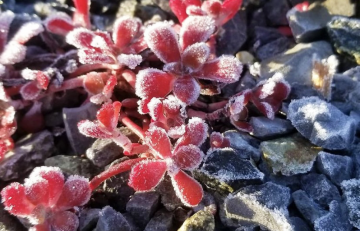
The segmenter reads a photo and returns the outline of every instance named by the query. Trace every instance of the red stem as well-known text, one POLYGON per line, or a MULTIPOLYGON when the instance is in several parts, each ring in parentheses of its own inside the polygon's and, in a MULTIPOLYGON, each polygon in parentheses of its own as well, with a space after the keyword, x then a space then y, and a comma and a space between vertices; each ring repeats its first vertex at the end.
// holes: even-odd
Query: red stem
POLYGON ((138 104, 136 103, 140 100, 137 98, 126 98, 128 99, 124 99, 121 103, 122 103, 122 107, 124 107, 130 109, 136 109, 138 108, 138 104))
POLYGON ((70 74, 69 78, 73 78, 87 73, 95 70, 102 69, 116 70, 121 68, 122 67, 116 64, 104 64, 100 63, 102 64, 88 64, 82 65, 73 72, 70 74))
POLYGON ((228 104, 228 100, 224 100, 224 101, 217 102, 209 104, 208 107, 208 111, 211 112, 221 109, 227 105, 228 104))
POLYGON ((89 184, 91 189, 92 190, 96 189, 99 185, 107 179, 111 177, 126 171, 129 171, 132 167, 132 166, 141 161, 145 159, 146 158, 136 158, 138 159, 133 159, 127 160, 118 164, 114 165, 110 167, 106 170, 93 178, 90 182, 89 184))
POLYGON ((145 135, 142 129, 143 128, 141 128, 130 119, 129 117, 125 116, 120 118, 121 122, 126 126, 133 132, 138 136, 140 137, 140 139, 144 140, 145 135))
POLYGON ((122 75, 122 76, 135 90, 136 75, 133 71, 126 69, 128 70, 124 70, 121 75, 122 75))

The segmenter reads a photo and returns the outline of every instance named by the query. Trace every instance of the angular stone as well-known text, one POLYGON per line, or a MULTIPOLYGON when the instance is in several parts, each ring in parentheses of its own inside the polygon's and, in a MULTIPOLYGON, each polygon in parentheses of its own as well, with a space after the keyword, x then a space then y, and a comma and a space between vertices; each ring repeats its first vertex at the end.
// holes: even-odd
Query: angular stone
POLYGON ((292 10, 287 13, 287 17, 289 22, 289 25, 292 31, 294 37, 297 43, 304 42, 311 42, 316 40, 320 38, 326 34, 326 24, 330 21, 332 17, 329 13, 327 9, 319 4, 311 4, 308 10, 304 11, 292 10))
POLYGON ((292 197, 297 208, 306 221, 312 224, 313 224, 315 220, 323 216, 328 212, 321 207, 321 206, 316 203, 310 198, 308 196, 305 191, 301 190, 299 190, 292 193, 292 197))
POLYGON ((288 24, 286 17, 286 13, 290 10, 290 7, 287 1, 288 0, 267 0, 263 8, 264 11, 269 21, 272 26, 284 26, 288 24))
POLYGON ((312 229, 307 225, 305 221, 298 217, 290 217, 290 219, 289 219, 291 224, 293 228, 293 231, 311 231, 312 229))
POLYGON ((264 174, 258 170, 254 164, 249 160, 241 158, 233 149, 229 148, 225 148, 221 149, 216 149, 208 153, 200 170, 196 171, 196 175, 199 180, 206 185, 211 188, 225 190, 232 192, 242 186, 254 183, 261 183, 264 177, 264 174))
POLYGON ((183 204, 176 194, 170 178, 167 174, 164 178, 155 189, 161 196, 161 203, 168 211, 172 211, 182 206, 183 206, 183 204))
POLYGON ((352 230, 352 226, 349 222, 349 218, 347 209, 345 205, 336 201, 332 201, 329 206, 330 208, 330 212, 324 216, 318 219, 314 222, 314 230, 317 231, 350 231, 352 230))
POLYGON ((229 138, 230 142, 230 147, 236 151, 243 159, 248 159, 252 158, 253 160, 258 161, 260 158, 261 153, 259 149, 257 148, 259 145, 258 143, 259 141, 250 136, 246 137, 238 131, 230 130, 223 133, 224 137, 225 137, 229 138))
POLYGON ((110 206, 106 206, 101 210, 98 222, 96 227, 94 231, 133 231, 127 220, 125 218, 121 213, 117 212, 112 208, 110 206))
POLYGON ((3 231, 25 231, 27 230, 19 221, 17 218, 11 215, 6 211, 5 210, 2 204, 0 204, 0 230, 3 231))
POLYGON ((283 52, 291 47, 292 45, 291 41, 286 37, 284 36, 281 37, 264 45, 256 49, 256 57, 260 60, 264 60, 268 58, 270 58, 283 52))
POLYGON ((312 87, 312 81, 313 55, 316 54, 319 59, 324 59, 328 57, 333 54, 332 48, 330 44, 324 41, 318 41, 311 43, 302 43, 298 44, 292 48, 280 54, 270 58, 262 61, 260 69, 260 75, 262 79, 267 79, 273 76, 277 72, 282 73, 287 81, 291 84, 296 83, 304 84, 312 87))
POLYGON ((246 42, 247 38, 247 22, 246 13, 244 10, 240 10, 237 14, 222 27, 224 33, 220 33, 220 36, 217 36, 216 51, 218 56, 225 54, 235 54, 242 46, 246 42))
POLYGON ((260 225, 261 228, 272 231, 288 231, 292 230, 291 224, 289 223, 287 206, 291 203, 290 191, 288 188, 269 182, 261 185, 254 185, 243 187, 234 194, 230 194, 225 200, 223 205, 220 210, 220 218, 223 223, 229 227, 249 226, 254 225, 260 225))
POLYGON ((134 17, 136 12, 137 4, 138 6, 138 1, 136 0, 124 0, 123 2, 122 0, 119 6, 118 11, 116 14, 116 18, 118 18, 122 16, 127 16, 134 17))
POLYGON ((185 220, 185 221, 182 225, 178 230, 179 231, 214 231, 215 229, 215 222, 214 215, 209 212, 208 212, 201 210, 193 215, 189 218, 185 220))
POLYGON ((126 211, 130 213, 135 220, 139 227, 140 227, 144 228, 149 221, 152 216, 155 212, 158 207, 159 203, 159 195, 157 192, 151 191, 149 192, 143 192, 135 193, 126 206, 126 211))
POLYGON ((0 164, 0 180, 7 181, 17 179, 24 176, 36 167, 44 164, 45 159, 52 155, 55 151, 53 137, 49 131, 46 130, 41 132, 33 134, 28 135, 22 139, 16 142, 15 148, 6 155, 4 160, 0 164))
POLYGON ((340 186, 341 182, 345 180, 349 180, 352 176, 353 170, 353 163, 351 158, 347 156, 336 155, 325 152, 321 151, 323 152, 320 152, 317 158, 317 166, 320 172, 324 174, 329 177, 332 182, 338 186, 340 186))
POLYGON ((340 1, 336 0, 326 0, 326 1, 322 3, 328 10, 332 15, 337 15, 346 16, 350 17, 355 15, 356 11, 356 4, 354 1, 350 0, 344 0, 340 1))
POLYGON ((72 148, 76 154, 80 155, 85 154, 86 151, 95 140, 94 138, 87 137, 79 132, 77 125, 77 123, 84 119, 93 120, 96 118, 96 113, 100 106, 90 103, 85 105, 77 108, 63 108, 63 117, 67 135, 72 148))
POLYGON ((270 139, 290 133, 295 130, 290 121, 284 119, 276 118, 272 120, 265 117, 251 117, 249 122, 253 128, 254 130, 252 133, 252 135, 260 139, 270 139))
POLYGON ((354 178, 359 178, 360 180, 360 145, 354 145, 351 151, 351 157, 353 161, 354 165, 354 178))
POLYGON ((275 174, 280 172, 284 175, 288 176, 301 173, 305 173, 310 171, 315 161, 318 154, 321 149, 313 145, 304 138, 298 134, 290 136, 262 142, 260 146, 262 151, 262 155, 263 159, 272 170, 275 174))
POLYGON ((349 220, 352 225, 357 228, 360 229, 360 179, 353 179, 345 181, 341 182, 341 187, 345 201, 346 204, 349 211, 349 220))
POLYGON ((352 59, 358 64, 360 64, 360 19, 353 19, 345 17, 337 16, 338 17, 333 17, 331 21, 327 25, 327 30, 330 37, 338 53, 346 55, 352 59))
POLYGON ((277 29, 273 28, 266 27, 260 26, 255 26, 254 30, 253 34, 254 33, 252 41, 254 48, 257 49, 262 46, 271 42, 279 39, 284 37, 284 35, 280 33, 277 29))
POLYGON ((328 180, 325 175, 321 174, 312 173, 305 175, 301 178, 302 189, 309 195, 309 197, 312 199, 317 203, 321 205, 326 208, 327 206, 328 208, 329 203, 334 200, 341 201, 341 197, 337 188, 337 187, 328 180))
POLYGON ((337 150, 349 148, 354 139, 356 127, 355 121, 348 116, 344 114, 334 106, 316 97, 310 97, 297 100, 293 100, 289 105, 288 118, 296 129, 305 137, 311 141, 314 144, 330 150, 337 150))
POLYGON ((94 166, 91 162, 90 160, 75 156, 56 155, 45 160, 45 165, 48 166, 53 166, 58 167, 67 175, 78 175, 83 176, 90 179, 99 173, 99 169, 94 166))
POLYGON ((171 212, 169 212, 164 209, 155 213, 153 217, 146 226, 144 230, 145 231, 167 231, 172 230, 173 224, 173 213, 171 212))
POLYGON ((95 227, 98 221, 100 214, 101 209, 96 209, 88 208, 90 209, 85 209, 81 211, 79 221, 79 231, 92 231, 95 227))
POLYGON ((86 150, 86 157, 95 165, 99 167, 104 167, 109 164, 113 161, 121 156, 122 152, 122 148, 120 147, 116 144, 110 139, 97 139, 91 146, 91 147, 86 150))

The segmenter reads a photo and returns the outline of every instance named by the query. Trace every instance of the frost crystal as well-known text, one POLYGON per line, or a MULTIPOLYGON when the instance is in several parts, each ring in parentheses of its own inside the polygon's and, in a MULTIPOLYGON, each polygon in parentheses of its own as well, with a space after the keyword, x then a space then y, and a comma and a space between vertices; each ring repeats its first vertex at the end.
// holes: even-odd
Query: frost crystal
POLYGON ((131 69, 135 69, 142 61, 142 57, 141 55, 137 55, 129 54, 130 55, 124 54, 122 54, 117 57, 119 63, 127 66, 131 69))

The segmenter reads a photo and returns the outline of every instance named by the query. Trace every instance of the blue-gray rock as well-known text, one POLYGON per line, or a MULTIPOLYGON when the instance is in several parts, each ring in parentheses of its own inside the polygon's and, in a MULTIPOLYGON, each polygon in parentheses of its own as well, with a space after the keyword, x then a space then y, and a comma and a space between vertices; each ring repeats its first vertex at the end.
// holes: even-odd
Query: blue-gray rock
POLYGON ((292 192, 300 189, 301 187, 301 183, 300 181, 301 175, 299 174, 289 176, 285 176, 280 174, 271 174, 273 173, 267 174, 266 172, 262 171, 262 169, 259 164, 259 169, 263 172, 265 173, 265 181, 270 181, 276 184, 284 186, 290 188, 290 189, 292 192))
POLYGON ((308 196, 305 191, 301 190, 299 190, 292 193, 292 197, 296 206, 298 210, 304 218, 305 220, 311 224, 313 224, 315 220, 323 216, 328 212, 321 207, 321 206, 316 203, 310 198, 308 196))
POLYGON ((286 17, 286 13, 290 10, 290 7, 287 0, 268 0, 263 7, 263 9, 269 21, 272 26, 283 26, 288 24, 286 17))
POLYGON ((44 164, 45 159, 52 155, 55 151, 53 136, 49 131, 46 130, 41 132, 33 134, 30 134, 16 142, 14 149, 7 154, 5 158, 0 164, 0 180, 7 181, 13 180, 24 176, 36 167, 44 164))
POLYGON ((344 114, 334 106, 316 97, 309 97, 291 101, 287 117, 291 121, 293 125, 300 133, 314 144, 330 150, 336 150, 349 148, 354 139, 355 131, 355 121, 348 116, 344 114))
POLYGON ((294 8, 287 13, 287 18, 294 37, 297 43, 304 42, 310 42, 315 41, 320 38, 326 34, 326 24, 330 21, 332 17, 329 13, 327 9, 319 4, 311 4, 308 10, 304 11, 299 11, 294 8))
POLYGON ((95 227, 97 224, 100 214, 101 209, 86 208, 80 212, 79 225, 79 231, 92 231, 95 227))
POLYGON ((256 166, 250 160, 242 159, 240 155, 231 148, 226 148, 222 149, 215 149, 208 153, 200 170, 196 171, 198 175, 199 181, 210 187, 219 188, 228 188, 229 192, 235 189, 235 190, 242 186, 254 183, 261 183, 264 177, 264 174, 258 170, 256 166))
POLYGON ((217 38, 216 48, 216 52, 218 56, 225 54, 235 54, 242 46, 246 42, 247 38, 247 22, 246 13, 244 10, 240 10, 233 18, 223 25, 223 32, 217 38))
POLYGON ((271 42, 279 39, 284 37, 284 35, 280 33, 277 29, 268 27, 258 26, 256 26, 252 29, 254 30, 253 33, 252 43, 255 50, 262 46, 263 46, 271 42))
POLYGON ((354 89, 354 90, 350 92, 348 97, 351 107, 351 109, 355 111, 356 112, 360 113, 360 93, 359 95, 360 86, 356 86, 358 87, 354 89))
POLYGON ((290 121, 284 119, 276 118, 272 120, 265 117, 251 117, 250 122, 249 122, 253 128, 254 130, 252 133, 252 135, 258 138, 263 139, 270 139, 274 138, 290 133, 295 130, 290 121))
POLYGON ((116 144, 110 139, 97 139, 86 151, 86 157, 95 165, 99 167, 104 167, 109 164, 113 161, 121 156, 122 151, 123 151, 121 147, 116 144))
POLYGON ((351 151, 351 157, 353 161, 354 167, 354 178, 360 178, 360 145, 358 144, 356 145, 354 145, 351 151))
POLYGON ((23 226, 19 221, 17 218, 12 215, 11 215, 4 209, 3 204, 0 204, 0 230, 3 231, 24 231, 29 230, 23 226))
POLYGON ((256 53, 256 57, 261 61, 279 54, 290 48, 293 44, 291 41, 291 40, 284 36, 281 37, 264 45, 257 48, 255 52, 256 53))
POLYGON ((131 214, 134 219, 136 223, 139 227, 144 228, 151 218, 152 216, 155 212, 159 205, 159 195, 157 192, 151 191, 149 192, 141 192, 135 193, 126 206, 126 211, 131 214))
POLYGON ((252 225, 259 226, 267 230, 274 231, 292 231, 293 229, 288 218, 288 212, 287 207, 290 203, 291 199, 290 192, 288 188, 269 182, 261 185, 253 185, 244 187, 233 194, 230 194, 225 200, 223 205, 220 210, 220 218, 223 224, 229 227, 251 226, 252 225))
POLYGON ((291 86, 291 90, 290 94, 288 98, 291 99, 300 99, 304 97, 318 96, 319 98, 323 98, 319 92, 312 88, 306 85, 298 83, 293 83, 291 86))
POLYGON ((310 231, 312 230, 304 220, 298 217, 290 217, 290 219, 289 219, 291 224, 293 228, 293 231, 310 231))
POLYGON ((346 16, 350 17, 355 15, 356 11, 356 4, 354 1, 350 0, 344 0, 340 1, 336 0, 327 0, 323 2, 322 5, 327 8, 329 12, 333 15, 337 15, 346 16))
POLYGON ((172 229, 173 227, 173 213, 164 209, 155 213, 153 217, 148 223, 145 228, 144 231, 168 231, 172 229))
POLYGON ((320 60, 327 58, 333 54, 332 47, 328 42, 324 41, 319 41, 311 43, 301 43, 288 50, 287 50, 282 53, 275 56, 262 61, 260 68, 260 73, 261 79, 267 79, 273 76, 277 71, 283 74, 285 79, 292 85, 294 83, 298 83, 303 84, 308 86, 312 86, 312 80, 313 58, 315 53, 320 60))
POLYGON ((350 179, 352 180, 343 181, 341 185, 341 190, 342 188, 344 199, 345 197, 345 202, 349 211, 349 220, 352 225, 357 228, 360 229, 360 179, 350 179))
POLYGON ((360 115, 359 113, 354 111, 350 111, 350 115, 349 113, 350 118, 354 119, 354 120, 356 124, 356 132, 359 133, 360 131, 360 115))
POLYGON ((340 183, 344 180, 348 180, 352 177, 353 171, 353 163, 351 158, 347 156, 336 155, 321 151, 318 155, 317 160, 317 166, 320 172, 328 176, 331 181, 338 186, 340 186, 340 183))
POLYGON ((350 98, 350 94, 355 91, 355 92, 359 90, 357 90, 358 82, 349 76, 345 74, 335 74, 333 80, 333 85, 331 94, 331 103, 336 106, 342 111, 346 114, 347 114, 352 110, 357 110, 354 108, 360 108, 359 103, 355 100, 357 100, 356 95, 350 98))
POLYGON ((121 213, 117 212, 112 208, 110 206, 106 206, 101 210, 98 222, 96 227, 94 231, 133 231, 133 230, 128 222, 125 218, 121 213))
POLYGON ((341 197, 337 188, 337 187, 328 180, 325 175, 321 174, 311 173, 310 174, 304 175, 301 179, 302 188, 309 196, 312 199, 317 203, 322 206, 326 208, 327 208, 330 202, 334 200, 341 201, 341 197))
POLYGON ((350 231, 352 230, 352 226, 349 222, 349 218, 347 209, 345 205, 337 201, 332 201, 329 206, 330 208, 330 212, 318 219, 314 222, 314 227, 315 231, 350 231))
POLYGON ((82 156, 95 140, 94 138, 87 137, 79 132, 77 125, 78 122, 85 119, 92 120, 96 118, 96 113, 100 106, 90 103, 85 105, 77 108, 63 108, 63 118, 68 139, 74 152, 82 156))
POLYGON ((327 25, 327 30, 330 37, 338 53, 343 54, 352 59, 358 64, 360 64, 360 20, 341 16, 337 16, 332 18, 332 19, 327 25))
POLYGON ((224 137, 225 137, 229 138, 230 142, 230 147, 236 151, 243 159, 248 159, 252 158, 254 161, 258 161, 260 159, 261 153, 259 149, 258 149, 260 142, 252 137, 242 134, 239 132, 234 130, 230 130, 223 133, 224 137))

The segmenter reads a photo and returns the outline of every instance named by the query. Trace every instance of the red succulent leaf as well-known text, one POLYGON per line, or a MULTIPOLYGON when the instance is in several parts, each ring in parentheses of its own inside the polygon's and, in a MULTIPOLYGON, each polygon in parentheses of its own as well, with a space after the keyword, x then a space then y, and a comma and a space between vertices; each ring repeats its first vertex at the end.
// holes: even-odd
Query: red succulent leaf
POLYGON ((231 115, 241 114, 244 110, 248 110, 246 108, 246 106, 248 102, 250 97, 249 96, 248 98, 249 94, 246 93, 251 92, 250 93, 252 92, 248 91, 244 94, 241 94, 237 96, 233 97, 229 100, 229 102, 227 106, 231 115))
POLYGON ((281 101, 287 98, 290 92, 291 88, 291 86, 284 79, 283 75, 280 73, 276 73, 274 76, 266 80, 259 82, 257 86, 254 90, 254 94, 260 99, 264 99, 269 97, 274 98, 280 101, 281 101))
POLYGON ((93 95, 100 94, 105 86, 102 75, 103 76, 108 74, 106 73, 91 72, 87 74, 86 75, 83 81, 83 86, 87 92, 93 95))
POLYGON ((14 36, 11 40, 12 42, 16 42, 20 44, 24 44, 28 41, 33 37, 39 34, 44 31, 43 25, 40 22, 32 21, 24 24, 20 27, 14 36))
POLYGON ((135 87, 136 93, 140 98, 150 98, 154 97, 163 98, 172 91, 174 81, 175 77, 167 73, 157 69, 151 68, 146 69, 142 70, 137 74, 135 87))
POLYGON ((193 207, 199 204, 202 199, 203 195, 203 190, 201 186, 198 182, 188 175, 182 171, 180 170, 179 172, 173 175, 169 175, 171 176, 172 183, 175 190, 176 194, 186 206, 193 207))
POLYGON ((5 46, 6 45, 9 28, 11 23, 15 17, 15 14, 12 12, 8 10, 9 11, 2 12, 0 15, 0 32, 1 30, 0 37, 0 52, 2 52, 5 46))
POLYGON ((103 90, 103 94, 108 98, 110 98, 113 93, 114 87, 115 87, 117 83, 117 79, 113 74, 106 82, 106 84, 103 90))
POLYGON ((97 118, 100 123, 109 131, 113 131, 116 128, 118 121, 121 108, 121 103, 118 101, 116 101, 116 102, 104 104, 97 113, 97 118))
POLYGON ((163 178, 165 174, 167 169, 167 165, 165 161, 157 160, 145 160, 137 164, 132 168, 129 178, 129 182, 128 184, 137 191, 147 191, 151 190, 157 186, 163 178))
POLYGON ((146 29, 144 34, 144 38, 150 48, 160 60, 166 63, 176 62, 180 60, 180 55, 178 39, 177 35, 175 31, 168 22, 158 22, 151 26, 146 29))
POLYGON ((110 138, 113 136, 112 132, 108 131, 101 127, 101 126, 98 121, 93 122, 88 120, 81 120, 77 125, 80 133, 86 136, 96 138, 110 138))
POLYGON ((225 17, 226 16, 223 20, 222 18, 218 25, 222 25, 224 24, 232 18, 233 18, 238 11, 242 4, 243 0, 224 0, 222 6, 222 13, 225 17))
POLYGON ((37 83, 39 88, 46 90, 50 82, 51 77, 49 75, 42 71, 37 71, 36 78, 37 83))
POLYGON ((38 88, 38 85, 36 81, 32 81, 23 85, 20 89, 20 93, 23 99, 26 100, 34 100, 38 97, 41 92, 41 89, 38 88))
POLYGON ((231 124, 233 124, 238 130, 246 132, 253 132, 253 130, 252 126, 248 123, 244 121, 238 121, 232 116, 230 116, 230 120, 231 124))
POLYGON ((26 47, 23 45, 19 43, 14 41, 11 41, 7 43, 3 50, 3 51, 0 56, 0 63, 4 65, 12 65, 16 63, 18 63, 24 60, 26 55, 26 47))
POLYGON ((174 84, 173 92, 176 97, 183 102, 188 105, 189 105, 195 102, 198 98, 199 97, 201 88, 197 82, 194 78, 189 76, 185 76, 177 79, 176 80, 174 84))
POLYGON ((66 210, 76 206, 81 206, 85 204, 89 201, 91 194, 91 190, 90 188, 88 179, 85 178, 81 176, 73 175, 68 178, 63 187, 62 192, 56 204, 56 207, 61 210, 66 210))
POLYGON ((167 115, 178 115, 182 113, 182 109, 185 105, 177 98, 172 95, 170 95, 165 99, 164 98, 163 103, 164 109, 167 115))
POLYGON ((76 9, 73 16, 73 18, 74 24, 80 26, 87 28, 89 28, 91 27, 89 15, 90 4, 90 0, 73 0, 76 9))
POLYGON ((192 15, 195 16, 193 15, 203 16, 208 14, 204 11, 203 11, 201 7, 193 5, 191 5, 187 7, 186 12, 187 15, 192 15))
POLYGON ((44 22, 46 29, 52 33, 59 34, 64 36, 68 33, 74 29, 74 27, 71 19, 66 13, 60 12, 56 12, 56 13, 49 15, 44 22))
POLYGON ((181 146, 174 154, 172 158, 177 166, 182 169, 187 170, 193 170, 199 166, 204 156, 203 152, 196 146, 194 145, 188 145, 186 146, 181 146))
POLYGON ((202 68, 202 69, 192 75, 197 78, 220 82, 225 83, 232 83, 238 81, 241 73, 242 71, 242 64, 235 57, 226 55, 220 56, 222 57, 217 58, 205 63, 202 68))
POLYGON ((254 100, 253 102, 254 104, 262 114, 264 114, 267 118, 272 119, 274 119, 275 115, 275 111, 273 106, 270 104, 266 102, 262 102, 256 101, 254 100))
POLYGON ((180 147, 186 145, 192 144, 193 145, 198 146, 202 145, 205 141, 207 137, 208 126, 207 125, 202 119, 195 117, 194 117, 189 120, 187 125, 186 126, 185 132, 183 136, 177 141, 175 149, 176 150, 180 147))
POLYGON ((230 142, 229 138, 223 136, 221 133, 217 132, 212 132, 210 136, 210 144, 212 148, 221 148, 230 147, 230 142))
POLYGON ((32 204, 37 205, 39 204, 48 205, 49 199, 49 182, 45 179, 39 176, 37 177, 33 177, 26 179, 24 184, 25 188, 25 193, 27 198, 32 204))
POLYGON ((296 5, 295 6, 295 7, 298 11, 303 12, 308 10, 309 6, 310 5, 308 1, 305 1, 296 5))
POLYGON ((2 202, 4 205, 6 210, 10 213, 17 216, 22 217, 26 217, 31 214, 31 213, 34 208, 34 206, 26 197, 25 191, 26 191, 24 186, 16 182, 17 183, 12 183, 6 187, 1 191, 2 202))
POLYGON ((124 16, 117 19, 114 24, 113 33, 112 37, 116 47, 120 49, 121 49, 130 44, 138 34, 141 28, 142 24, 141 20, 137 18, 133 18, 128 16, 124 16))
POLYGON ((159 121, 159 120, 164 118, 164 111, 163 104, 159 98, 152 98, 148 104, 149 112, 149 114, 154 121, 159 121))
POLYGON ((190 73, 194 71, 196 71, 202 67, 209 57, 210 53, 210 48, 204 43, 195 43, 195 44, 188 46, 184 51, 182 55, 182 64, 188 68, 190 73))
POLYGON ((66 42, 78 48, 82 48, 93 49, 93 46, 91 45, 93 40, 96 35, 91 31, 87 29, 83 28, 76 28, 67 34, 66 38, 66 42))
POLYGON ((166 158, 171 157, 171 145, 170 140, 165 130, 161 128, 154 126, 153 125, 146 133, 145 139, 145 143, 149 145, 156 153, 161 159, 165 159, 166 158))
POLYGON ((6 153, 12 149, 13 149, 14 145, 13 140, 11 138, 8 138, 4 139, 0 139, 0 161, 4 158, 6 153))
POLYGON ((105 52, 102 52, 95 49, 80 49, 78 52, 79 59, 80 63, 85 64, 99 64, 103 63, 110 64, 115 64, 116 62, 116 60, 105 52))
POLYGON ((210 17, 206 16, 189 16, 183 23, 180 32, 180 43, 182 50, 184 50, 189 46, 193 44, 202 42, 206 42, 214 32, 215 30, 214 22, 210 17))
POLYGON ((169 4, 172 11, 177 17, 181 24, 188 16, 188 15, 186 11, 189 6, 196 6, 200 7, 201 5, 201 0, 170 0, 169 4))
POLYGON ((62 211, 55 213, 52 217, 50 222, 53 230, 66 231, 74 231, 78 230, 79 223, 79 219, 78 218, 73 212, 67 211, 62 211))
POLYGON ((45 222, 45 223, 34 226, 29 229, 29 231, 47 231, 51 230, 50 225, 48 222, 45 222))
POLYGON ((144 98, 146 99, 139 100, 138 103, 139 107, 138 108, 138 112, 141 114, 146 114, 150 112, 149 107, 148 109, 148 104, 151 100, 153 98, 144 98))

